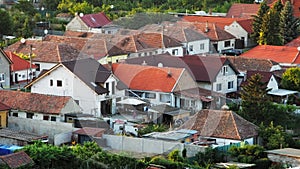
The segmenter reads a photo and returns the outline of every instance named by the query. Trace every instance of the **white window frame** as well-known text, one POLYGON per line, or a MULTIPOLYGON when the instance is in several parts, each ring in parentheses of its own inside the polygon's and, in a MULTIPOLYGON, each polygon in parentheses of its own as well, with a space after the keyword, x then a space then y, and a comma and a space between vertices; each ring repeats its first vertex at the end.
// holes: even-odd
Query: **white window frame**
POLYGON ((0 73, 0 82, 5 82, 5 73, 0 73))
POLYGON ((173 49, 172 51, 172 55, 178 55, 179 51, 178 49, 173 49))
POLYGON ((217 84, 216 85, 216 91, 221 91, 222 89, 222 85, 223 84, 219 83, 217 84))
POLYGON ((200 45, 200 50, 204 50, 205 49, 205 45, 206 44, 202 43, 200 45))
POLYGON ((234 81, 228 81, 228 89, 230 90, 234 88, 234 81))

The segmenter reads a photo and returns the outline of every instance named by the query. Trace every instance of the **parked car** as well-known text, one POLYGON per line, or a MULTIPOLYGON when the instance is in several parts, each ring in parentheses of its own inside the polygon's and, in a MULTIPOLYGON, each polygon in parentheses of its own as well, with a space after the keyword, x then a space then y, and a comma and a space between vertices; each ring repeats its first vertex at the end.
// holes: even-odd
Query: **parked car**
POLYGON ((242 54, 242 51, 237 49, 227 49, 229 50, 224 50, 221 52, 223 55, 238 56, 242 54))

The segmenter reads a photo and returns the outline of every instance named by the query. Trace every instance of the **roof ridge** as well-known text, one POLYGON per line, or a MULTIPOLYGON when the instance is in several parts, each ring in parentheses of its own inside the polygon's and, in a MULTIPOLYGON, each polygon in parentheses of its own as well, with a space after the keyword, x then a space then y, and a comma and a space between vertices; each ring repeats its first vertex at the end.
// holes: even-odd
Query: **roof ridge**
POLYGON ((237 127, 235 117, 234 119, 233 112, 231 111, 227 111, 229 112, 233 122, 235 122, 233 124, 236 132, 239 139, 241 140, 241 137, 237 127))

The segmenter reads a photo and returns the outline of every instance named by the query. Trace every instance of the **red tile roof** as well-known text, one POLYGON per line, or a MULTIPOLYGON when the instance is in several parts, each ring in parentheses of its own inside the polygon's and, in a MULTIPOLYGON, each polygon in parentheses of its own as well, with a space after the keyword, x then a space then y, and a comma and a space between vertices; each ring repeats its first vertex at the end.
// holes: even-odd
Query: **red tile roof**
POLYGON ((0 102, 0 111, 8 110, 12 109, 10 107, 0 102))
POLYGON ((252 27, 253 19, 248 19, 244 20, 240 20, 236 22, 245 30, 249 33, 252 33, 253 31, 252 27))
POLYGON ((230 8, 227 13, 226 16, 228 18, 252 18, 252 15, 256 15, 259 9, 260 5, 258 4, 246 4, 238 3, 234 3, 230 8))
POLYGON ((111 22, 111 21, 102 11, 101 13, 93 14, 88 14, 84 15, 81 17, 80 17, 85 24, 89 27, 94 28, 100 28, 105 25, 111 22))
POLYGON ((33 162, 33 161, 24 151, 20 151, 15 153, 2 156, 0 156, 0 159, 5 163, 12 169, 18 168, 22 166, 29 165, 27 164, 32 164, 33 162))
POLYGON ((195 130, 199 132, 200 136, 209 137, 221 138, 237 140, 241 140, 253 137, 258 135, 257 126, 244 119, 240 116, 232 111, 224 110, 212 110, 204 109, 197 113, 193 116, 180 127, 180 129, 186 129, 195 130))
POLYGON ((299 47, 300 45, 300 36, 298 37, 285 45, 286 46, 290 46, 299 47))
POLYGON ((17 91, 4 90, 0 90, 0 101, 13 109, 20 110, 28 112, 34 112, 48 114, 60 114, 62 110, 66 105, 72 98, 67 96, 59 96, 47 95, 32 93, 17 91))
MULTIPOLYGON (((12 52, 7 51, 6 53, 8 57, 12 60, 13 64, 11 66, 11 70, 15 72, 15 71, 26 70, 30 68, 30 62, 23 59, 22 59, 18 56, 12 52)), ((33 68, 37 68, 37 66, 33 64, 31 64, 32 69, 33 68)))
POLYGON ((290 64, 300 64, 299 52, 297 49, 297 47, 283 46, 279 46, 263 45, 259 45, 240 55, 240 57, 252 58, 263 59, 269 59, 279 63, 290 64))
POLYGON ((224 28, 222 28, 218 26, 214 23, 198 22, 193 22, 194 25, 198 31, 203 33, 206 36, 212 41, 220 41, 224 40, 235 39, 235 37, 231 34, 225 31, 224 28))
POLYGON ((176 84, 184 70, 185 69, 179 68, 162 68, 150 66, 133 65, 127 64, 113 64, 112 67, 114 74, 131 89, 135 90, 154 91, 168 92, 172 92, 176 84))
POLYGON ((238 18, 234 18, 218 17, 202 16, 184 16, 183 19, 184 21, 193 22, 197 22, 204 23, 208 22, 209 23, 213 23, 220 27, 222 29, 224 29, 224 27, 229 25, 235 21, 241 20, 243 19, 238 18))

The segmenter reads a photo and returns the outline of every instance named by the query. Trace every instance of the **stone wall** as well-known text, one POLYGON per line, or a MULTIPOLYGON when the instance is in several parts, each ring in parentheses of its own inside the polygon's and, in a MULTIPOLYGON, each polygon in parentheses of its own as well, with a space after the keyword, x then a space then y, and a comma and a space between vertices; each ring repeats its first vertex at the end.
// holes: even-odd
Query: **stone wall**
POLYGON ((12 129, 19 130, 31 133, 37 134, 43 136, 43 135, 47 135, 49 139, 49 143, 54 143, 54 139, 55 135, 62 133, 72 132, 73 130, 73 125, 70 123, 56 122, 50 121, 36 120, 25 118, 13 117, 9 117, 8 120, 8 128, 12 129))
POLYGON ((141 153, 158 154, 167 154, 169 153, 173 150, 178 149, 181 153, 184 148, 188 149, 187 150, 187 156, 189 157, 193 156, 200 151, 203 152, 205 151, 205 147, 201 146, 191 145, 187 145, 179 142, 175 142, 162 140, 153 139, 145 138, 137 138, 120 136, 112 135, 103 135, 103 137, 106 141, 106 145, 111 148, 115 150, 133 152, 141 153))

